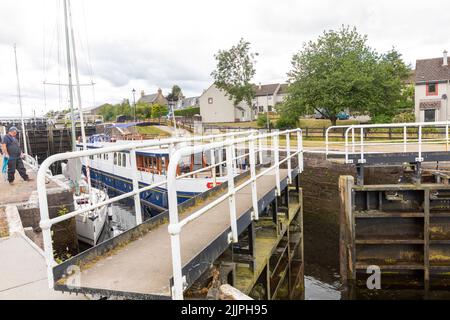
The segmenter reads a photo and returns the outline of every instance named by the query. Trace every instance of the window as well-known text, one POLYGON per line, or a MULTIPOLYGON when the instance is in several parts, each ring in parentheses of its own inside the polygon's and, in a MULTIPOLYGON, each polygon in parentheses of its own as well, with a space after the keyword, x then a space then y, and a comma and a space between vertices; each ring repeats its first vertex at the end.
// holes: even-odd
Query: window
POLYGON ((126 167, 126 154, 122 154, 122 166, 125 167, 126 167))
POLYGON ((213 98, 208 98, 208 104, 213 104, 213 98))
POLYGON ((270 105, 268 107, 268 111, 271 112, 273 107, 270 105))
POLYGON ((114 165, 117 165, 118 164, 117 159, 117 153, 114 153, 114 165))
POLYGON ((426 95, 429 96, 433 96, 438 95, 438 84, 436 83, 427 83, 426 91, 426 95))
POLYGON ((264 112, 264 107, 262 106, 259 107, 259 112, 264 112))
POLYGON ((424 121, 427 122, 435 122, 435 118, 436 110, 434 109, 429 109, 424 111, 424 121))

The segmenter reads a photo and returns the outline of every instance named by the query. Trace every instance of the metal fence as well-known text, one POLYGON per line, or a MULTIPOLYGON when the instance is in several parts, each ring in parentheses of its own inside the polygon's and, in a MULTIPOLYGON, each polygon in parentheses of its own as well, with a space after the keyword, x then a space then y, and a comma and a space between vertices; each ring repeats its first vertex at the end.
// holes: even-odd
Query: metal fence
POLYGON ((326 132, 325 141, 326 155, 339 153, 344 154, 346 163, 351 163, 354 161, 348 158, 350 154, 359 154, 360 156, 358 163, 365 163, 365 155, 369 153, 410 152, 417 153, 416 162, 423 162, 422 154, 426 148, 427 151, 448 151, 449 143, 449 130, 450 122, 420 122, 418 123, 382 124, 362 125, 338 126, 329 127, 326 132), (337 132, 344 132, 344 139, 341 141, 333 141, 337 132), (387 138, 380 136, 380 133, 387 133, 387 138))
MULTIPOLYGON (((54 155, 46 159, 39 168, 37 179, 37 186, 41 219, 40 225, 42 229, 49 287, 54 288, 53 269, 56 265, 53 250, 51 227, 56 224, 101 207, 132 197, 134 198, 134 206, 137 226, 142 223, 142 217, 140 201, 140 194, 155 188, 167 185, 168 189, 170 217, 170 225, 169 229, 172 238, 183 226, 205 212, 201 211, 179 222, 178 218, 176 188, 176 180, 189 177, 206 170, 212 170, 214 183, 216 178, 216 172, 213 168, 220 166, 220 172, 223 172, 222 164, 227 166, 228 194, 219 198, 221 202, 227 198, 234 199, 234 194, 244 186, 241 185, 235 189, 233 179, 238 160, 248 157, 251 176, 251 180, 244 185, 252 183, 252 200, 255 201, 256 189, 256 179, 270 170, 275 170, 277 191, 280 192, 280 165, 286 162, 289 170, 289 179, 291 174, 292 158, 297 155, 299 168, 303 170, 303 153, 301 129, 260 135, 253 131, 248 131, 239 133, 235 132, 217 135, 166 139, 162 140, 137 142, 81 151, 71 152, 54 155), (78 158, 85 158, 91 156, 123 151, 129 152, 132 171, 133 190, 94 205, 86 206, 81 209, 50 219, 47 198, 46 182, 49 167, 56 162, 78 158), (135 151, 150 147, 165 147, 169 149, 170 158, 168 174, 166 180, 147 186, 139 188, 138 174, 135 151), (212 156, 211 165, 202 169, 176 176, 176 168, 181 157, 185 154, 210 151, 212 156), (255 155, 259 155, 259 164, 263 163, 263 153, 270 149, 274 157, 272 166, 256 176, 255 155), (226 149, 226 160, 215 163, 214 152, 220 154, 222 149, 226 149), (236 152, 237 146, 248 143, 249 152, 238 156, 236 152), (296 134, 297 144, 296 152, 292 153, 290 139, 292 134, 296 134), (279 136, 286 136, 286 144, 284 149, 280 149, 279 136), (280 151, 286 152, 286 158, 280 161, 280 151), (264 141, 269 138, 273 139, 264 145, 264 141), (200 145, 188 145, 197 143, 200 145)), ((173 293, 173 298, 182 298, 182 286, 179 275, 179 244, 174 243, 173 252, 175 287, 173 293)), ((233 239, 237 241, 236 221, 232 221, 233 239)), ((259 218, 256 210, 254 218, 259 218)), ((230 216, 236 217, 231 211, 230 216)))

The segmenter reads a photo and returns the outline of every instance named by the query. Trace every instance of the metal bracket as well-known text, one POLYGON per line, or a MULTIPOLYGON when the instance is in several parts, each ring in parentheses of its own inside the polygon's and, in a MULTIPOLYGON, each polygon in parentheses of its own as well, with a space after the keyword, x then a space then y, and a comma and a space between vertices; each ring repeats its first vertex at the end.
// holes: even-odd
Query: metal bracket
POLYGON ((367 160, 365 159, 358 159, 358 163, 363 164, 367 163, 367 160))
POLYGON ((352 164, 354 161, 351 159, 350 159, 345 162, 348 164, 352 164))
POLYGON ((231 231, 229 234, 228 232, 228 242, 229 244, 233 243, 233 235, 231 231))
POLYGON ((422 157, 418 158, 420 157, 416 157, 415 160, 417 162, 423 162, 424 160, 424 158, 422 157))

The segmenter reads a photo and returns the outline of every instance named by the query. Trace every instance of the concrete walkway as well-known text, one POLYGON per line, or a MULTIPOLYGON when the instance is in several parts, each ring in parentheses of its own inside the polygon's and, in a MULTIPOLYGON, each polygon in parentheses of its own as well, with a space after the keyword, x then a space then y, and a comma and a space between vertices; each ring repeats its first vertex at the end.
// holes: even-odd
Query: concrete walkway
POLYGON ((15 234, 8 238, 0 239, 0 255, 1 259, 0 266, 0 300, 76 300, 87 299, 81 295, 75 295, 63 294, 48 288, 45 259, 36 247, 35 247, 27 240, 25 235, 15 234))

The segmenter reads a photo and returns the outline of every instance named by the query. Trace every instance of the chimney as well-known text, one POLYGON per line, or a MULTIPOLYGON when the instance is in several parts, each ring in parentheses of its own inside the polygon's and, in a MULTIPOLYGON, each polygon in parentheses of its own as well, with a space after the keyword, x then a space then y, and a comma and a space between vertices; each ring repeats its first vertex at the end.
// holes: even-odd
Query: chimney
POLYGON ((160 87, 158 90, 158 94, 162 95, 160 94, 162 94, 162 89, 160 87))
POLYGON ((141 90, 141 97, 144 97, 145 95, 145 94, 144 90, 141 90))
POLYGON ((262 88, 261 82, 259 82, 259 90, 263 89, 262 88))
POLYGON ((448 66, 448 53, 446 49, 443 53, 443 66, 448 66))

